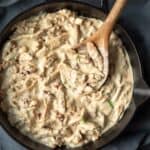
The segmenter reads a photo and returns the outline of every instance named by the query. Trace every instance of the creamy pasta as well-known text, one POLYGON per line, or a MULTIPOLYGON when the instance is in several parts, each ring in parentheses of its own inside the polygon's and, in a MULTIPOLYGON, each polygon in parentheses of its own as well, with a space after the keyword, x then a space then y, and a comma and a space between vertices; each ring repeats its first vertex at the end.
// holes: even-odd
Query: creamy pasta
POLYGON ((10 37, 2 49, 1 68, 1 91, 3 91, 4 97, 1 103, 1 108, 8 114, 8 118, 11 124, 20 130, 24 134, 31 138, 31 139, 51 147, 53 147, 65 145, 69 147, 77 147, 89 142, 90 141, 94 141, 99 138, 119 121, 128 107, 131 101, 133 88, 133 77, 130 62, 126 50, 121 41, 113 32, 110 39, 110 48, 109 52, 110 66, 110 70, 108 78, 104 85, 99 88, 100 81, 103 76, 102 69, 103 60, 97 48, 76 50, 71 48, 88 37, 98 29, 101 25, 102 21, 97 19, 84 17, 76 15, 76 13, 65 9, 59 11, 51 13, 41 13, 22 21, 15 25, 16 30, 10 37))

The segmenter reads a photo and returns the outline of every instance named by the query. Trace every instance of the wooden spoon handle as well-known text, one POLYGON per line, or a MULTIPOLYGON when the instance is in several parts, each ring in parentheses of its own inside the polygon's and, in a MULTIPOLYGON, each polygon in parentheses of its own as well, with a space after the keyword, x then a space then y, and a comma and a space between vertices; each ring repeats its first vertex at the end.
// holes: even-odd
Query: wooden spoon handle
POLYGON ((109 37, 111 33, 113 28, 116 23, 117 20, 120 15, 121 12, 125 5, 127 1, 128 0, 116 0, 116 1, 113 7, 107 17, 104 23, 105 29, 107 32, 107 36, 109 37))
POLYGON ((106 50, 108 50, 109 42, 109 38, 115 24, 122 10, 125 5, 125 3, 128 1, 126 0, 116 0, 115 4, 114 5, 108 15, 101 27, 97 30, 97 32, 90 38, 88 39, 98 44, 99 46, 100 47, 106 50))

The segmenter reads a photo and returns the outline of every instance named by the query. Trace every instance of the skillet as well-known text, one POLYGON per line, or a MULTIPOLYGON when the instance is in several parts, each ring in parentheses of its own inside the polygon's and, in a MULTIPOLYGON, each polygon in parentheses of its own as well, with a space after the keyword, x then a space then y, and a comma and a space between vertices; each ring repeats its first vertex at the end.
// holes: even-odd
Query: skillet
MULTIPOLYGON (((72 150, 93 150, 101 147, 107 144, 112 140, 116 138, 124 129, 128 124, 132 118, 139 106, 145 102, 148 98, 148 94, 146 93, 150 93, 150 91, 142 76, 142 70, 140 60, 133 42, 132 41, 127 33, 121 26, 117 25, 116 26, 114 30, 116 34, 120 37, 127 50, 131 63, 133 71, 134 81, 134 91, 131 103, 129 107, 125 113, 122 119, 99 139, 94 142, 91 142, 81 147, 75 148, 72 150), (140 92, 143 91, 145 92, 140 92)), ((8 40, 9 35, 13 33, 15 29, 13 27, 16 23, 38 13, 38 12, 43 11, 51 12, 56 11, 60 9, 67 8, 77 12, 80 16, 81 15, 88 17, 93 17, 98 18, 103 20, 104 19, 106 15, 98 8, 85 3, 78 2, 70 0, 56 0, 49 2, 43 3, 39 5, 29 9, 20 14, 10 21, 2 31, 0 34, 0 47, 2 47, 6 40, 8 40)), ((30 149, 39 150, 52 150, 52 149, 48 147, 34 141, 33 141, 24 135, 19 132, 19 130, 11 126, 7 118, 7 115, 0 108, 0 124, 7 132, 10 135, 20 143, 30 149)), ((57 149, 66 150, 71 148, 62 147, 60 148, 55 148, 57 149)))

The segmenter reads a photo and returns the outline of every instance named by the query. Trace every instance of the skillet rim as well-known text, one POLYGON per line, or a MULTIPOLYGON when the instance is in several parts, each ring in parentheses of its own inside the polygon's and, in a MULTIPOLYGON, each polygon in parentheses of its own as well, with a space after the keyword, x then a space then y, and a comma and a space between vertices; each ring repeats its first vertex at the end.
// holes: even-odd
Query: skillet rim
MULTIPOLYGON (((27 17, 27 13, 31 12, 31 16, 35 13, 32 13, 33 10, 36 11, 36 9, 41 8, 42 11, 46 6, 49 7, 52 3, 56 5, 58 3, 71 3, 68 5, 73 5, 78 4, 83 6, 84 7, 90 7, 90 8, 99 12, 103 14, 104 16, 104 13, 98 7, 94 6, 91 5, 85 2, 81 2, 73 0, 69 1, 63 0, 54 0, 56 1, 45 2, 32 7, 20 13, 9 22, 2 30, 0 34, 0 44, 3 40, 5 34, 6 36, 7 32, 6 31, 11 29, 12 31, 12 25, 19 21, 17 20, 22 20, 27 17), (1 36, 2 34, 2 38, 1 36)), ((144 81, 142 77, 142 69, 140 64, 140 60, 135 46, 130 37, 124 29, 118 25, 117 24, 116 28, 120 28, 118 29, 125 33, 124 34, 128 40, 134 50, 135 55, 137 60, 138 68, 139 77, 139 81, 143 80, 144 81)), ((26 143, 21 141, 17 136, 9 131, 8 127, 5 127, 8 125, 4 125, 2 119, 1 115, 0 117, 0 121, 2 126, 5 130, 10 135, 18 142, 26 147, 30 148, 31 150, 31 146, 28 146, 30 145, 26 143)), ((131 119, 133 116, 136 108, 134 99, 131 103, 130 105, 132 105, 132 110, 130 114, 130 118, 127 120, 131 120, 131 119)), ((118 135, 114 135, 114 137, 110 140, 109 139, 109 143, 112 139, 113 139, 117 137, 118 135)), ((121 131, 127 126, 125 126, 121 129, 119 133, 120 135, 121 131)), ((100 147, 104 146, 108 142, 104 142, 105 144, 102 144, 100 147)), ((129 112, 129 110, 128 110, 124 113, 123 119, 127 111, 129 112)), ((81 149, 85 149, 83 145, 81 149)), ((90 149, 90 148, 86 146, 86 149, 90 149)), ((97 146, 93 148, 99 148, 99 146, 97 146)), ((50 148, 47 149, 47 147, 43 149, 45 149, 50 150, 50 148)), ((79 150, 81 148, 74 148, 79 150)), ((9 123, 8 126, 10 126, 12 127, 9 123)), ((118 122, 121 122, 122 118, 121 120, 118 122)), ((128 121, 129 122, 125 124, 127 124, 130 122, 128 121)), ((38 144, 35 142, 34 142, 34 143, 38 144)), ((108 130, 107 133, 109 132, 108 130)), ((16 130, 15 128, 14 130, 16 130)))

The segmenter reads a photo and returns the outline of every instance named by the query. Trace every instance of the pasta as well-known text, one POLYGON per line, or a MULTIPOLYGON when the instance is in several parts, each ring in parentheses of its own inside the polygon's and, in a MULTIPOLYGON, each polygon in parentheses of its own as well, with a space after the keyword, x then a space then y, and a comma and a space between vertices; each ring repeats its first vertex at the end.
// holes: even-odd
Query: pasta
POLYGON ((81 49, 77 51, 71 47, 77 44, 92 34, 101 26, 102 22, 101 20, 79 16, 75 12, 64 9, 51 13, 46 13, 44 12, 15 24, 16 30, 10 37, 2 49, 1 74, 2 79, 0 87, 4 94, 0 107, 8 114, 8 118, 11 124, 20 130, 24 134, 36 141, 53 148, 57 146, 65 145, 69 147, 77 147, 87 143, 90 141, 95 141, 111 128, 122 118, 123 114, 128 107, 131 101, 133 88, 133 75, 129 59, 126 50, 121 41, 116 35, 115 33, 112 33, 110 40, 110 72, 107 80, 104 85, 100 88, 100 82, 103 77, 103 60, 98 50, 94 48, 81 49))

